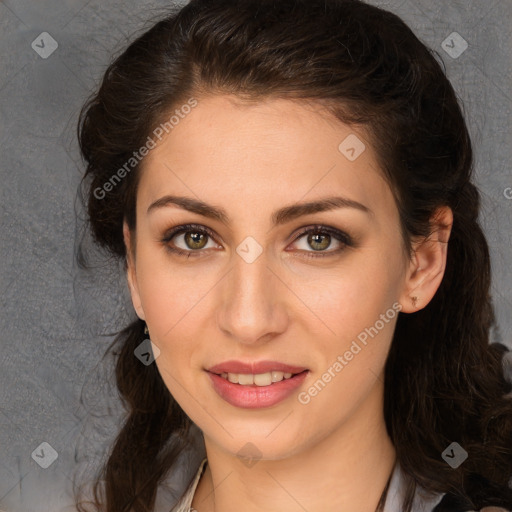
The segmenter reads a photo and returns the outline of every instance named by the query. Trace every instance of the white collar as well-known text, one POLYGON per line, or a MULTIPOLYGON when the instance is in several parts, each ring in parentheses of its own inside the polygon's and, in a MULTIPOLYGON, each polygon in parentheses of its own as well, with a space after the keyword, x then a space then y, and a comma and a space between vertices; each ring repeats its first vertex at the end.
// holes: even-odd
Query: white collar
MULTIPOLYGON (((402 505, 405 494, 405 481, 404 474, 398 462, 395 465, 388 490, 384 507, 384 512, 398 512, 402 510, 402 505)), ((424 489, 417 488, 414 498, 411 512, 431 512, 434 508, 442 499, 444 494, 429 495, 424 489)))
MULTIPOLYGON (((400 512, 402 509, 402 505, 405 494, 405 482, 404 475, 399 464, 396 463, 391 478, 384 507, 384 512, 400 512)), ((188 491, 178 503, 172 508, 170 512, 190 512, 192 501, 202 473, 207 461, 206 456, 201 462, 197 471, 194 479, 191 483, 188 491)), ((421 488, 416 491, 411 512, 431 512, 436 505, 440 502, 444 495, 443 494, 429 495, 421 488)))

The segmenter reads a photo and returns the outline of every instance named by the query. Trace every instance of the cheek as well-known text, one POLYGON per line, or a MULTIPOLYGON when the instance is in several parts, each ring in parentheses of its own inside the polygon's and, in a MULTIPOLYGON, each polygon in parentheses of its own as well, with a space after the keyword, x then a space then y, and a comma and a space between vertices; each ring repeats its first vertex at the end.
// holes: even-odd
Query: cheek
POLYGON ((172 331, 179 329, 179 324, 190 322, 190 318, 197 314, 198 307, 215 283, 213 270, 193 263, 189 264, 177 264, 161 249, 141 248, 137 258, 137 279, 140 297, 147 321, 151 326, 154 335, 159 338, 170 336, 172 331))
MULTIPOLYGON (((371 272, 371 267, 366 266, 363 271, 355 269, 349 273, 337 277, 333 276, 327 283, 312 282, 309 288, 309 297, 316 297, 314 310, 321 323, 311 340, 312 353, 319 357, 311 383, 302 396, 302 404, 309 400, 312 407, 330 417, 348 417, 368 394, 379 379, 388 354, 398 313, 393 284, 393 276, 382 272, 371 272), (332 408, 333 403, 339 404, 339 408, 332 408)), ((312 325, 315 321, 315 317, 310 315, 312 325)))
POLYGON ((316 321, 319 325, 318 332, 322 332, 327 338, 334 337, 342 342, 355 336, 366 327, 372 325, 378 320, 380 315, 390 308, 396 299, 398 288, 397 270, 385 265, 382 258, 374 257, 363 258, 355 256, 328 270, 318 268, 314 269, 304 267, 302 273, 296 272, 290 284, 291 289, 307 308, 308 312, 304 315, 300 306, 302 318, 309 324, 316 321))
POLYGON ((151 340, 161 351, 155 362, 168 389, 178 402, 183 403, 190 401, 190 396, 183 386, 191 377, 190 368, 193 362, 197 348, 201 341, 197 333, 202 330, 200 317, 206 317, 204 307, 207 302, 207 293, 214 283, 208 283, 194 272, 174 264, 170 264, 169 259, 155 251, 141 251, 137 261, 137 266, 139 291, 147 322, 151 329, 151 340))
POLYGON ((373 384, 385 363, 391 342, 399 306, 396 300, 398 293, 399 269, 385 263, 386 259, 375 255, 369 255, 364 262, 355 260, 322 276, 317 272, 316 278, 302 279, 302 287, 297 279, 293 289, 303 298, 311 310, 299 321, 312 338, 312 346, 315 352, 321 354, 322 363, 317 369, 317 378, 334 383, 331 392, 337 395, 345 393, 348 388, 357 395, 373 384))

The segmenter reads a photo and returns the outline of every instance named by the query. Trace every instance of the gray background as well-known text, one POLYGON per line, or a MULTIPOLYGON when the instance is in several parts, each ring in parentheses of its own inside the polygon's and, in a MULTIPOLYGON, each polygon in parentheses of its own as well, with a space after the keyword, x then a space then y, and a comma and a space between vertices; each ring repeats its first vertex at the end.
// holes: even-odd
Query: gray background
MULTIPOLYGON (((75 194, 83 170, 74 136, 78 111, 112 57, 133 35, 148 27, 147 19, 159 15, 169 2, 158 0, 102 2, 98 0, 10 0, 0 2, 0 227, 0 283, 2 307, 0 311, 0 509, 6 511, 53 511, 73 510, 70 494, 72 473, 94 471, 119 425, 121 411, 112 382, 112 360, 101 360, 115 330, 124 326, 133 315, 121 269, 96 257, 96 269, 90 273, 77 268, 72 255, 79 235, 75 219, 75 194), (49 443, 59 455, 56 461, 44 470, 30 456, 43 441, 49 443), (59 43, 54 53, 44 60, 30 45, 41 40, 40 33, 47 32, 59 43)), ((375 1, 370 2, 398 13, 428 45, 438 51, 446 64, 448 75, 463 101, 475 148, 477 179, 483 198, 482 221, 492 250, 493 290, 499 327, 492 339, 512 346, 512 277, 510 269, 512 212, 512 199, 505 198, 505 189, 512 187, 511 160, 511 37, 512 2, 508 0, 401 0, 375 1), (440 45, 455 30, 468 42, 468 49, 457 58, 450 57, 440 45)), ((198 452, 187 473, 168 484, 178 493, 202 456, 198 452)), ((161 495, 158 510, 168 510, 173 503, 172 497, 161 495)))

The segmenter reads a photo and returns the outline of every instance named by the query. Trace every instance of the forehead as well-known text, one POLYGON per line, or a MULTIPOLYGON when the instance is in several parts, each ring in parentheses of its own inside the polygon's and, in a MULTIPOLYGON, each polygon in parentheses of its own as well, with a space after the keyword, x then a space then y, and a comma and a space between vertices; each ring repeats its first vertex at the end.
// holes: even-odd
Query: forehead
POLYGON ((143 201, 154 200, 157 194, 178 192, 197 195, 205 199, 212 195, 220 201, 233 199, 233 194, 244 197, 247 205, 275 197, 277 202, 291 202, 320 197, 337 192, 372 207, 389 207, 388 201, 393 201, 389 188, 377 166, 376 157, 365 133, 342 123, 331 115, 319 103, 274 98, 248 103, 228 94, 198 99, 197 106, 181 119, 144 159, 139 187, 143 201))

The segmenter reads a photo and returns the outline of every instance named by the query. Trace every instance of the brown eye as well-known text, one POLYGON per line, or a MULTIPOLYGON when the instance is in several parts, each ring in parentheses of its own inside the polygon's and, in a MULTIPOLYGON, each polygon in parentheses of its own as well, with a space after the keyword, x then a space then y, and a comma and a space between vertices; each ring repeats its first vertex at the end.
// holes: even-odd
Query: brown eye
POLYGON ((213 234, 207 227, 191 224, 178 226, 173 228, 167 232, 161 241, 169 252, 176 254, 180 256, 193 257, 199 256, 203 253, 205 248, 215 248, 218 246, 213 243, 213 234), (210 238, 212 241, 212 247, 206 247, 210 238))
POLYGON ((321 251, 328 248, 331 242, 331 236, 327 234, 308 234, 307 242, 313 249, 321 251))
POLYGON ((354 243, 349 235, 336 229, 325 226, 318 225, 304 229, 295 240, 295 245, 299 240, 304 239, 303 247, 299 247, 300 251, 304 252, 306 257, 324 257, 336 255, 342 251, 347 247, 353 247, 354 243), (333 241, 339 246, 333 250, 326 250, 332 245, 333 241))
MULTIPOLYGON (((205 252, 207 248, 219 248, 214 242, 214 237, 213 232, 204 226, 190 224, 175 227, 168 231, 161 241, 169 252, 189 258, 192 257, 200 256, 205 252), (212 246, 207 247, 208 241, 212 241, 212 246)), ((346 248, 354 246, 351 237, 347 234, 334 228, 318 225, 309 227, 303 230, 300 235, 296 238, 294 243, 304 238, 305 240, 305 247, 299 247, 299 252, 304 252, 306 257, 324 257, 336 255, 346 248), (327 250, 332 244, 334 240, 339 246, 333 250, 327 250)))
POLYGON ((185 232, 184 239, 187 246, 191 249, 202 249, 206 244, 208 236, 207 234, 199 232, 187 231, 189 232, 185 232))

